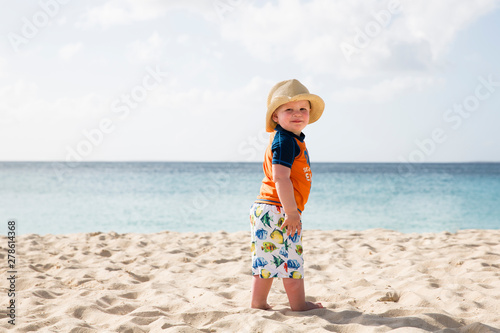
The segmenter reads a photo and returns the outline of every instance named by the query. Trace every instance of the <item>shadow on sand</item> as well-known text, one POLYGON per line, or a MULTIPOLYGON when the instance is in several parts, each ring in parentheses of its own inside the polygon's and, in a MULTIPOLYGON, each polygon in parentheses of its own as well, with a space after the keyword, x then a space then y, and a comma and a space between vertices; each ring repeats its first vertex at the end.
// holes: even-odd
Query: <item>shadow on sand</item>
POLYGON ((385 326, 389 330, 409 328, 415 328, 430 332, 436 332, 449 333, 456 332, 493 333, 500 333, 500 329, 476 322, 468 325, 453 318, 442 314, 434 313, 422 313, 419 317, 411 316, 398 316, 398 311, 393 310, 389 313, 375 314, 366 314, 358 311, 346 310, 338 312, 328 308, 324 308, 301 312, 293 312, 289 310, 284 310, 276 311, 288 316, 294 316, 298 317, 307 316, 316 316, 327 322, 322 327, 325 331, 338 332, 349 330, 348 327, 353 325, 360 326, 357 330, 362 331, 362 326, 366 327, 367 331, 371 331, 376 327, 385 326), (422 317, 428 317, 428 320, 422 319, 422 317))

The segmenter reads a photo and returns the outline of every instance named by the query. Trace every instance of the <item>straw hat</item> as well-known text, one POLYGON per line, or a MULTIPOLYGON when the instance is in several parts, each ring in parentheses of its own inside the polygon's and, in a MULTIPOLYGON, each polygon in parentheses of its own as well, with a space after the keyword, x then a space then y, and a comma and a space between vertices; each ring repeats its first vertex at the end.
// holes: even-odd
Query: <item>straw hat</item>
POLYGON ((277 124, 272 118, 274 111, 280 106, 289 102, 303 100, 308 100, 311 105, 309 124, 313 123, 321 117, 325 106, 323 99, 316 95, 310 94, 307 88, 296 79, 292 79, 277 83, 271 90, 268 96, 267 103, 266 126, 266 132, 273 132, 277 124))

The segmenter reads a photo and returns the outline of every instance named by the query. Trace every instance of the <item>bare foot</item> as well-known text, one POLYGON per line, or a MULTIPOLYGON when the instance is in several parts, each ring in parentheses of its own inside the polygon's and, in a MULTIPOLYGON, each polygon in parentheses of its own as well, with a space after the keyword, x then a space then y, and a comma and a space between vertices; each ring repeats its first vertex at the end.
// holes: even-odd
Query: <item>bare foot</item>
POLYGON ((306 306, 308 307, 306 311, 309 310, 321 308, 323 308, 323 306, 320 302, 316 303, 310 302, 306 302, 306 306))
POLYGON ((252 308, 257 309, 268 310, 273 308, 267 303, 266 303, 262 305, 256 305, 252 304, 251 307, 252 308))
POLYGON ((318 302, 318 303, 309 302, 305 302, 304 307, 299 308, 297 309, 293 309, 292 307, 292 311, 307 311, 320 308, 323 308, 322 304, 318 302))

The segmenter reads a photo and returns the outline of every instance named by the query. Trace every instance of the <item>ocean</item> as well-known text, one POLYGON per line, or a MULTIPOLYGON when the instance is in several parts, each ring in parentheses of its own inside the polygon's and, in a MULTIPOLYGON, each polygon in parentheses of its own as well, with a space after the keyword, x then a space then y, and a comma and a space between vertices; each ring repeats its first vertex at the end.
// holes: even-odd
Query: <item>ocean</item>
MULTIPOLYGON (((4 235, 8 219, 16 219, 18 233, 57 234, 88 232, 152 233, 166 230, 184 232, 209 232, 223 230, 229 232, 249 230, 249 209, 258 194, 263 175, 261 163, 194 163, 172 162, 82 162, 78 163, 36 162, 0 162, 0 218, 5 221, 4 235)), ((314 163, 310 166, 313 174, 312 191, 302 217, 304 229, 336 230, 340 229, 359 230, 382 228, 408 233, 415 232, 454 232, 461 229, 500 229, 500 163, 405 164, 393 163, 314 163)))

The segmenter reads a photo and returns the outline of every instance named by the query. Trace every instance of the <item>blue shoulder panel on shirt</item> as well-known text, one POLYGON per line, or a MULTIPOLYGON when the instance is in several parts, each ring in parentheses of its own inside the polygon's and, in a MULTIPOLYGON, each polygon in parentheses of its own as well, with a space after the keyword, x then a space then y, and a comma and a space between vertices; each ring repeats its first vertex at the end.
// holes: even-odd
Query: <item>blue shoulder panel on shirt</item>
POLYGON ((295 159, 300 153, 300 148, 296 142, 295 138, 281 131, 277 131, 274 138, 271 149, 272 149, 273 155, 272 164, 279 164, 291 168, 292 164, 295 159))

